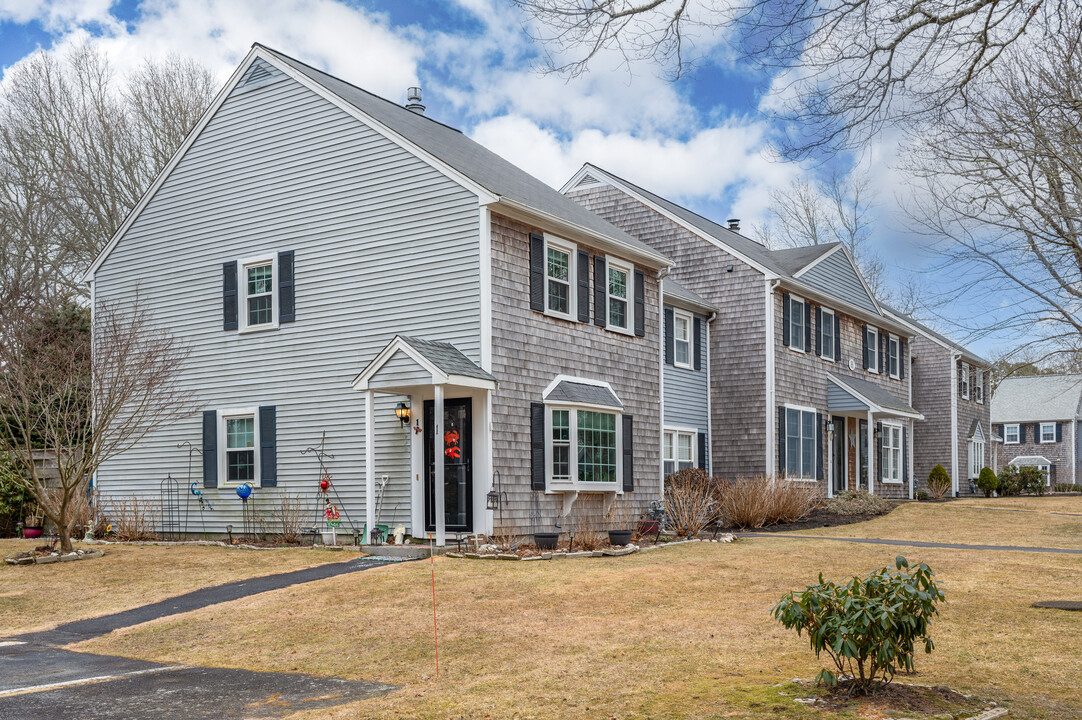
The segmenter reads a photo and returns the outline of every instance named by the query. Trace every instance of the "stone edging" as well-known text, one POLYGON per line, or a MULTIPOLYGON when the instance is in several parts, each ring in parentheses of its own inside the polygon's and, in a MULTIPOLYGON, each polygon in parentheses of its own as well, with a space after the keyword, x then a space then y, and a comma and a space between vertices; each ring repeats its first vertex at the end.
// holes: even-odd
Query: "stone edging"
POLYGON ((59 562, 69 562, 102 557, 105 553, 101 550, 93 551, 78 551, 68 554, 53 553, 45 556, 38 556, 34 555, 26 557, 17 558, 9 556, 5 558, 5 562, 10 565, 16 565, 47 564, 59 562))
POLYGON ((513 553, 465 553, 449 552, 444 555, 449 558, 464 559, 522 561, 551 560, 583 558, 619 557, 641 552, 646 552, 679 545, 694 543, 730 543, 735 541, 736 537, 732 534, 726 534, 716 538, 683 540, 642 547, 633 544, 620 548, 607 548, 602 550, 567 552, 544 552, 538 555, 526 557, 521 557, 513 553))
POLYGON ((261 551, 284 550, 304 550, 321 549, 331 551, 350 551, 361 552, 361 548, 351 545, 337 545, 333 546, 321 545, 289 545, 265 547, 246 544, 236 544, 232 545, 219 541, 204 541, 200 540, 186 541, 112 541, 96 540, 78 540, 79 543, 91 545, 144 546, 163 546, 172 547, 199 546, 261 551))

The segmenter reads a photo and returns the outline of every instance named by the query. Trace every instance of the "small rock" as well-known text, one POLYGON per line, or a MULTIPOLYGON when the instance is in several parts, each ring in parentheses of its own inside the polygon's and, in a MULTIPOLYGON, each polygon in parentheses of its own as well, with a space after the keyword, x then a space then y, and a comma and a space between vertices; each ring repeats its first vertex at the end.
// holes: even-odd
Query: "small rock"
POLYGON ((465 556, 461 553, 453 552, 448 552, 447 554, 446 552, 446 557, 460 559, 464 557, 465 556))
POLYGON ((501 560, 517 561, 521 559, 517 554, 509 553, 499 553, 496 557, 501 560))
POLYGON ((533 561, 545 559, 541 557, 543 556, 529 556, 527 557, 521 558, 522 561, 533 561))
POLYGON ((17 558, 15 564, 20 565, 27 565, 35 563, 34 557, 30 556, 31 557, 27 557, 17 558))
POLYGON ((602 550, 596 550, 592 551, 592 557, 602 557, 604 554, 602 550))
POLYGON ((471 553, 467 552, 469 553, 464 553, 464 557, 468 559, 479 559, 481 558, 480 554, 476 553, 471 553))
POLYGON ((54 555, 49 556, 45 556, 36 558, 36 564, 47 564, 59 562, 61 558, 54 555))
POLYGON ((496 545, 490 544, 483 544, 478 547, 478 552, 482 554, 489 553, 498 553, 499 549, 496 545))
POLYGON ((549 560, 553 558, 553 553, 551 552, 545 552, 541 553, 540 557, 545 560, 549 560))

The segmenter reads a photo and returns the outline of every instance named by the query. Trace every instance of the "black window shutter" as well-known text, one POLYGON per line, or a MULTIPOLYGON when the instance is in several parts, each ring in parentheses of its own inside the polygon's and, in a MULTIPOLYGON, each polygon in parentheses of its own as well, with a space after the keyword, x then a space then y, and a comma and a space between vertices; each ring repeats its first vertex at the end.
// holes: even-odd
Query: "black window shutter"
POLYGON ((815 352, 816 356, 822 356, 822 320, 823 316, 821 307, 816 307, 815 314, 815 352))
POLYGON ((956 366, 956 371, 958 380, 957 381, 958 386, 957 389, 958 396, 961 397, 963 396, 962 388, 963 390, 962 367, 960 360, 956 366))
POLYGON ((237 262, 228 262, 223 264, 223 330, 236 330, 238 326, 238 301, 237 268, 237 262))
POLYGON ((1004 425, 998 425, 994 427, 994 431, 1002 442, 1004 439, 1004 425))
POLYGON ((906 340, 902 337, 899 341, 899 367, 900 379, 905 379, 907 359, 906 348, 906 340))
POLYGON ((605 258, 600 256, 594 255, 594 321, 595 325, 603 327, 607 326, 607 267, 605 258))
POLYGON ((546 487, 545 446, 545 407, 543 403, 531 403, 530 409, 531 415, 531 489, 544 491, 546 487))
POLYGON ((1041 443, 1040 423, 1033 423, 1032 427, 1033 443, 1041 443))
POLYGON ((530 306, 532 310, 544 312, 545 308, 545 263, 544 240, 543 236, 531 232, 530 236, 530 306))
POLYGON ((634 446, 633 423, 633 415, 622 415, 623 427, 623 483, 622 487, 625 492, 634 490, 634 446))
POLYGON ((833 317, 834 329, 834 350, 835 352, 834 361, 841 361, 841 348, 840 325, 840 318, 836 313, 833 317))
POLYGON ((861 325, 862 345, 863 369, 868 370, 870 365, 869 348, 868 337, 869 339, 869 333, 867 325, 861 325))
POLYGON ((276 436, 276 406, 261 406, 258 410, 258 416, 260 440, 260 487, 277 487, 276 436))
POLYGON ((782 333, 783 345, 787 347, 790 345, 790 314, 791 310, 790 305, 790 297, 788 293, 783 293, 782 296, 783 304, 782 333))
POLYGON ((1062 423, 1057 422, 1055 428, 1055 434, 1056 442, 1062 442, 1062 423))
POLYGON ((879 351, 877 357, 877 370, 884 374, 889 373, 889 360, 886 355, 887 339, 887 335, 880 330, 877 334, 879 341, 879 351))
POLYGON ((665 362, 670 365, 674 364, 674 311, 670 308, 664 308, 664 330, 665 352, 665 362))
POLYGON ((693 321, 694 347, 694 370, 702 370, 702 360, 704 339, 703 334, 703 323, 701 318, 695 317, 693 321))
POLYGON ((218 487, 217 471, 218 467, 217 444, 217 412, 213 410, 203 411, 202 437, 203 488, 214 488, 218 487))
POLYGON ((813 345, 811 315, 811 307, 809 303, 805 302, 804 307, 804 350, 807 352, 811 352, 813 345))
POLYGON ((589 269, 590 261, 588 252, 580 250, 577 254, 578 294, 577 300, 578 308, 578 318, 579 322, 588 323, 590 319, 590 301, 589 303, 590 290, 589 269))
POLYGON ((1026 443, 1026 424, 1019 424, 1019 443, 1026 443))
POLYGON ((876 422, 874 430, 875 439, 874 446, 877 456, 876 472, 878 473, 877 479, 882 479, 884 476, 883 471, 884 465, 883 461, 884 457, 883 449, 882 426, 882 422, 876 422))
POLYGON ((1057 481, 1056 474, 1056 463, 1053 462, 1049 464, 1048 485, 1055 485, 1057 481))
POLYGON ((817 480, 823 480, 824 476, 823 430, 824 426, 824 419, 822 413, 816 413, 816 476, 817 480))
POLYGON ((279 323, 295 322, 295 314, 294 251, 283 251, 278 253, 278 268, 279 276, 278 280, 279 294, 279 323))
POLYGON ((698 467, 703 470, 709 472, 709 466, 707 454, 707 434, 704 432, 698 432, 697 438, 698 444, 698 467))
POLYGON ((778 405, 778 449, 779 465, 775 473, 776 476, 782 476, 786 474, 786 426, 785 407, 782 405, 778 405))
POLYGON ((645 337, 645 276, 642 271, 634 270, 634 290, 635 294, 634 305, 634 332, 637 337, 645 337))

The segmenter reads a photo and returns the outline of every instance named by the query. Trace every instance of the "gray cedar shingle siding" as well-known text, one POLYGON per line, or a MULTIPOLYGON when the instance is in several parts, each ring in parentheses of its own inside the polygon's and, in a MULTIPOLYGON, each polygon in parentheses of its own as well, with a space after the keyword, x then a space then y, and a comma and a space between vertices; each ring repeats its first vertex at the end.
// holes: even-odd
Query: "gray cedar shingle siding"
MULTIPOLYGON (((480 361, 479 219, 476 196, 336 107, 279 73, 279 79, 228 98, 95 275, 95 299, 129 303, 137 292, 156 320, 192 346, 181 377, 182 386, 196 390, 202 408, 277 406, 277 490, 256 490, 255 508, 271 513, 285 491, 314 503, 319 468, 312 456, 300 453, 326 433, 329 469, 344 508, 359 526, 364 516, 364 397, 350 387, 357 374, 398 332, 450 341, 475 363, 480 361), (297 319, 278 330, 243 335, 222 329, 222 263, 282 250, 295 250, 297 319)), ((97 476, 104 497, 138 493, 157 499, 160 481, 169 474, 187 484, 189 458, 180 441, 202 444, 199 414, 145 437, 138 446, 104 464, 97 476)), ((410 522, 409 433, 394 416, 395 397, 379 397, 376 409, 376 473, 390 475, 381 523, 410 522)), ((232 488, 204 491, 216 510, 205 515, 208 532, 222 532, 226 523, 240 527, 241 505, 232 488)), ((188 516, 189 530, 201 530, 197 509, 188 516)), ((199 460, 196 456, 194 479, 199 480, 199 460)))
MULTIPOLYGON (((591 323, 579 323, 550 318, 529 308, 529 233, 541 230, 493 213, 492 218, 492 301, 493 315, 492 370, 500 385, 493 397, 493 467, 500 472, 509 501, 504 505, 504 521, 523 532, 532 532, 531 509, 535 493, 530 490, 530 403, 541 402, 544 390, 558 374, 608 381, 623 405, 624 412, 634 416, 634 491, 623 496, 637 514, 660 495, 660 447, 658 285, 655 272, 645 273, 646 336, 641 338, 608 331, 591 323)), ((540 526, 551 529, 563 498, 560 494, 535 494, 543 517, 540 526)))
POLYGON ((765 365, 763 358, 765 343, 765 282, 760 272, 659 214, 615 187, 604 185, 573 189, 567 194, 590 210, 654 247, 676 263, 672 276, 682 285, 717 307, 719 312, 711 327, 710 372, 713 430, 710 454, 713 474, 723 477, 753 476, 765 472, 765 365), (734 268, 732 274, 725 271, 730 264, 734 268))
MULTIPOLYGON (((1033 423, 1026 423, 1026 442, 1017 444, 1000 444, 996 472, 1004 468, 1015 458, 1025 456, 1043 456, 1056 465, 1052 475, 1052 484, 1078 482, 1072 475, 1072 446, 1076 441, 1074 437, 1076 424, 1070 421, 1062 421, 1061 442, 1047 443, 1034 442, 1033 423)), ((1001 425, 997 423, 995 435, 998 434, 1001 425)))

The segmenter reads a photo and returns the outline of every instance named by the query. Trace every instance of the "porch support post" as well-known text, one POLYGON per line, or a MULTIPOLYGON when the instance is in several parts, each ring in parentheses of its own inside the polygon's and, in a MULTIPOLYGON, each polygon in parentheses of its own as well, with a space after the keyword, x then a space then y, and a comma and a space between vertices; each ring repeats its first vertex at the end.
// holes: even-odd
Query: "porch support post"
POLYGON ((366 521, 363 542, 368 545, 371 540, 371 533, 375 523, 375 507, 374 503, 375 487, 374 408, 374 390, 367 390, 365 398, 365 465, 366 471, 365 494, 365 515, 366 521))
POLYGON ((433 414, 434 428, 433 434, 434 480, 434 509, 437 546, 444 546, 446 542, 445 472, 444 461, 444 387, 441 383, 434 386, 434 410, 433 414))
POLYGON ((875 494, 874 480, 876 471, 877 451, 875 433, 875 425, 872 411, 869 409, 867 418, 868 428, 867 436, 868 440, 868 461, 867 465, 868 469, 867 487, 869 494, 875 494))

